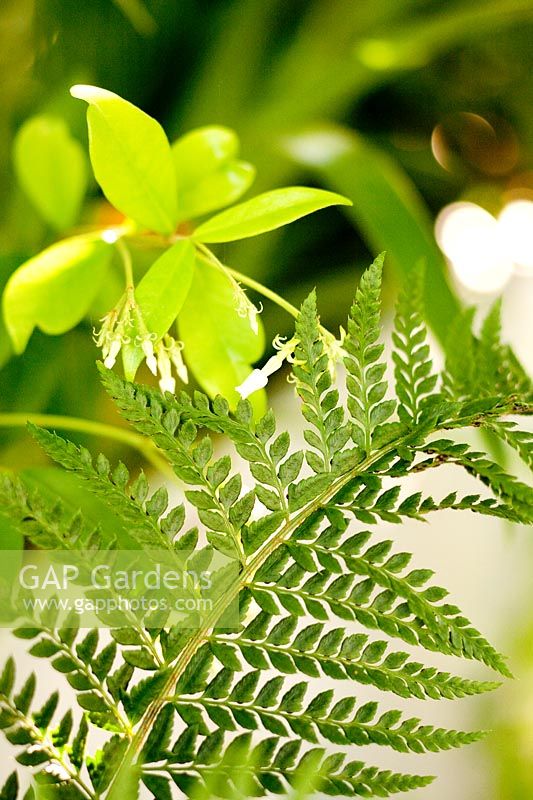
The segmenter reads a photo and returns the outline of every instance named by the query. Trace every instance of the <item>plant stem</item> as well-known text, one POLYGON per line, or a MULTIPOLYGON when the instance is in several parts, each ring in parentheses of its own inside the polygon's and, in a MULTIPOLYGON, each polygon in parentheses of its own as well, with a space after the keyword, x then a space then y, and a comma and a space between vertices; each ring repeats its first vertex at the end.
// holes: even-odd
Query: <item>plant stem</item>
POLYGON ((227 267, 228 272, 238 281, 264 296, 282 308, 288 313, 295 318, 297 318, 299 314, 299 310, 293 305, 275 292, 252 278, 243 274, 232 268, 227 267))
POLYGON ((132 263, 131 254, 129 250, 121 237, 116 240, 115 245, 122 259, 126 283, 126 289, 134 287, 134 283, 132 263))
POLYGON ((158 471, 176 480, 175 474, 166 461, 159 454, 151 441, 127 429, 87 419, 66 416, 23 412, 15 413, 0 413, 0 427, 8 428, 25 427, 28 422, 47 428, 56 428, 81 432, 89 435, 107 438, 123 443, 136 450, 158 471))
MULTIPOLYGON (((241 283, 276 304, 294 318, 297 319, 299 315, 299 309, 292 304, 277 293, 254 279, 236 270, 225 265, 207 248, 200 244, 196 244, 201 259, 209 265, 217 268, 224 272, 237 285, 241 283)), ((327 341, 331 341, 336 338, 330 331, 323 326, 319 324, 319 328, 327 341)))

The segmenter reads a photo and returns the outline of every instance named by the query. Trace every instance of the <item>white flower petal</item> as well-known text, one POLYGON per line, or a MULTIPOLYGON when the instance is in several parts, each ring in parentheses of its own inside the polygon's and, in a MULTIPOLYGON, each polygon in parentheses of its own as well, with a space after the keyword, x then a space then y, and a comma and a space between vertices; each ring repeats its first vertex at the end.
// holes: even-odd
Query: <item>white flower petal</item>
POLYGON ((268 376, 261 370, 255 368, 240 386, 236 387, 236 391, 242 396, 243 400, 256 391, 266 386, 268 382, 268 376))
POLYGON ((175 379, 171 376, 165 376, 160 379, 159 384, 160 388, 163 393, 167 391, 173 394, 175 392, 176 384, 175 379))

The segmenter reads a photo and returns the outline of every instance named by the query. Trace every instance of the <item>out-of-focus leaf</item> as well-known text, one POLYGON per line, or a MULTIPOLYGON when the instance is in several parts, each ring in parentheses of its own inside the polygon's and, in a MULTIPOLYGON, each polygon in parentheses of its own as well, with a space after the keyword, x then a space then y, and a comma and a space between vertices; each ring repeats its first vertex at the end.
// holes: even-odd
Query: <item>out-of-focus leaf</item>
POLYGON ((320 209, 335 205, 351 205, 351 201, 336 193, 305 187, 288 187, 264 193, 217 215, 198 227, 193 235, 196 240, 208 243, 227 242, 251 237, 280 227, 320 209))
POLYGON ((239 142, 235 133, 227 128, 216 126, 210 126, 191 131, 176 141, 172 146, 178 189, 178 201, 180 219, 190 219, 226 206, 238 200, 250 186, 255 176, 255 169, 251 164, 237 160, 239 142))
POLYGON ((65 230, 73 225, 77 220, 86 189, 88 173, 86 156, 80 144, 72 138, 64 121, 58 118, 42 115, 27 120, 18 132, 14 142, 14 164, 19 183, 37 210, 47 223, 59 231, 65 230))
MULTIPOLYGON (((220 393, 235 405, 239 398, 235 389, 250 373, 252 364, 260 358, 264 349, 264 334, 260 320, 258 334, 251 329, 248 319, 239 315, 236 307, 235 288, 230 279, 220 270, 199 261, 196 266, 191 289, 178 319, 179 335, 184 344, 184 355, 188 366, 198 382, 207 393, 213 396, 220 393)), ((264 404, 264 395, 258 391, 252 398, 258 408, 264 404)))
POLYGON ((163 130, 158 122, 130 103, 112 92, 92 86, 76 85, 70 90, 73 96, 86 101, 89 105, 87 116, 89 131, 90 154, 95 176, 108 200, 121 212, 148 229, 167 234, 174 230, 177 219, 176 185, 170 146, 163 130))
POLYGON ((401 280, 408 280, 412 270, 421 258, 426 262, 426 284, 425 293, 427 318, 437 336, 443 343, 451 319, 455 318, 459 308, 457 301, 446 281, 444 260, 434 238, 430 217, 414 186, 398 164, 385 153, 377 149, 354 132, 336 127, 325 127, 305 130, 284 140, 285 149, 294 160, 318 173, 323 181, 352 198, 353 204, 347 212, 375 252, 385 250, 398 271, 401 280))
POLYGON ((8 280, 3 297, 3 309, 5 324, 16 353, 23 352, 36 325, 47 334, 61 334, 72 328, 81 321, 94 299, 101 285, 111 258, 112 249, 110 245, 90 235, 82 235, 65 240, 53 245, 19 267, 8 280))
POLYGON ((23 546, 23 537, 9 516, 3 514, 2 510, 0 508, 0 550, 22 550, 23 546))
MULTIPOLYGON (((8 361, 13 352, 12 344, 5 325, 3 311, 0 305, 0 368, 8 361)), ((2 295, 5 286, 11 274, 24 260, 19 258, 7 256, 0 256, 0 296, 2 295)))
POLYGON ((129 21, 133 28, 140 34, 146 36, 153 35, 157 30, 157 24, 145 5, 141 0, 112 0, 115 4, 129 21))

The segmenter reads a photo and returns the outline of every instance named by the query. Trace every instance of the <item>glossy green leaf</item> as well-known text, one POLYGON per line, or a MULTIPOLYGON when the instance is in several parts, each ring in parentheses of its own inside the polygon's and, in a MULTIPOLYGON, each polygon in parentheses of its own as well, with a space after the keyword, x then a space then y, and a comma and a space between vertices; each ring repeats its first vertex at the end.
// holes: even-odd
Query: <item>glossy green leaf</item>
POLYGON ((45 221, 58 231, 62 231, 70 227, 77 221, 87 185, 88 173, 86 157, 82 147, 77 140, 73 139, 64 121, 54 117, 42 115, 33 117, 26 121, 18 132, 14 142, 14 165, 19 183, 30 200, 45 221))
POLYGON ((195 262, 195 252, 194 247, 190 241, 185 239, 177 242, 157 259, 144 276, 135 290, 136 299, 148 329, 160 338, 166 333, 176 318, 181 309, 189 291, 192 281, 195 262))
POLYGON ((211 212, 235 202, 246 192, 251 185, 255 177, 255 168, 249 163, 242 161, 236 161, 218 170, 206 177, 196 185, 180 194, 180 216, 185 219, 191 219, 211 212))
MULTIPOLYGON (((235 389, 250 373, 252 364, 260 358, 264 349, 264 335, 260 319, 258 334, 251 329, 248 319, 239 316, 236 307, 234 287, 229 278, 219 270, 198 260, 190 292, 178 318, 179 334, 184 344, 183 353, 189 368, 202 388, 212 396, 222 393, 233 405, 240 399, 235 389)), ((259 391, 253 398, 259 405, 262 401, 259 391)))
POLYGON ((228 128, 220 126, 206 126, 188 132, 173 143, 171 149, 179 187, 190 187, 212 173, 236 158, 239 151, 239 141, 236 133, 228 128))
POLYGON ((3 298, 4 321, 16 353, 23 352, 34 328, 38 327, 48 334, 62 334, 78 324, 85 315, 100 287, 111 258, 112 249, 110 245, 90 235, 82 235, 65 240, 53 245, 25 263, 14 272, 7 283, 3 298))
POLYGON ((90 154, 95 176, 108 200, 121 212, 148 229, 167 234, 174 230, 177 219, 176 185, 170 146, 163 130, 158 122, 130 103, 112 92, 92 86, 77 85, 71 88, 71 95, 89 102, 88 117, 90 154))
POLYGON ((239 141, 235 133, 229 129, 217 126, 210 126, 193 130, 174 142, 172 149, 177 178, 180 219, 190 219, 208 213, 238 200, 250 186, 255 176, 255 169, 251 164, 237 160, 239 141))
POLYGON ((217 215, 198 227, 193 235, 196 240, 207 243, 225 242, 248 238, 275 229, 316 211, 334 205, 351 205, 351 201, 340 195, 323 190, 304 187, 288 187, 267 192, 217 215))
POLYGON ((333 188, 346 193, 353 199, 353 205, 347 212, 375 252, 385 250, 392 263, 397 269, 402 280, 408 280, 417 263, 423 258, 426 265, 426 313, 428 321, 439 338, 444 342, 450 322, 458 313, 458 303, 446 280, 444 260, 434 238, 430 216, 414 186, 398 164, 388 155, 377 149, 353 132, 337 127, 330 126, 304 131, 285 140, 285 148, 294 160, 316 172, 322 180, 333 188))

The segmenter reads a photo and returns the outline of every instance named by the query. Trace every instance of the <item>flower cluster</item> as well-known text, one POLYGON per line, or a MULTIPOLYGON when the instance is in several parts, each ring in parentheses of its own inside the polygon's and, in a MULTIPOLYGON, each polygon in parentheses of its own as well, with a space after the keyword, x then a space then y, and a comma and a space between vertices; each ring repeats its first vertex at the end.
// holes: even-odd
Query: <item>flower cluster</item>
POLYGON ((155 333, 148 331, 141 313, 136 303, 132 291, 127 291, 116 306, 102 320, 102 325, 99 331, 94 333, 95 343, 101 349, 105 367, 109 369, 113 367, 122 348, 133 344, 142 350, 148 368, 154 376, 159 374, 159 385, 162 391, 175 392, 176 381, 172 374, 172 367, 182 382, 188 383, 188 372, 182 357, 183 344, 166 333, 159 341, 155 333))

